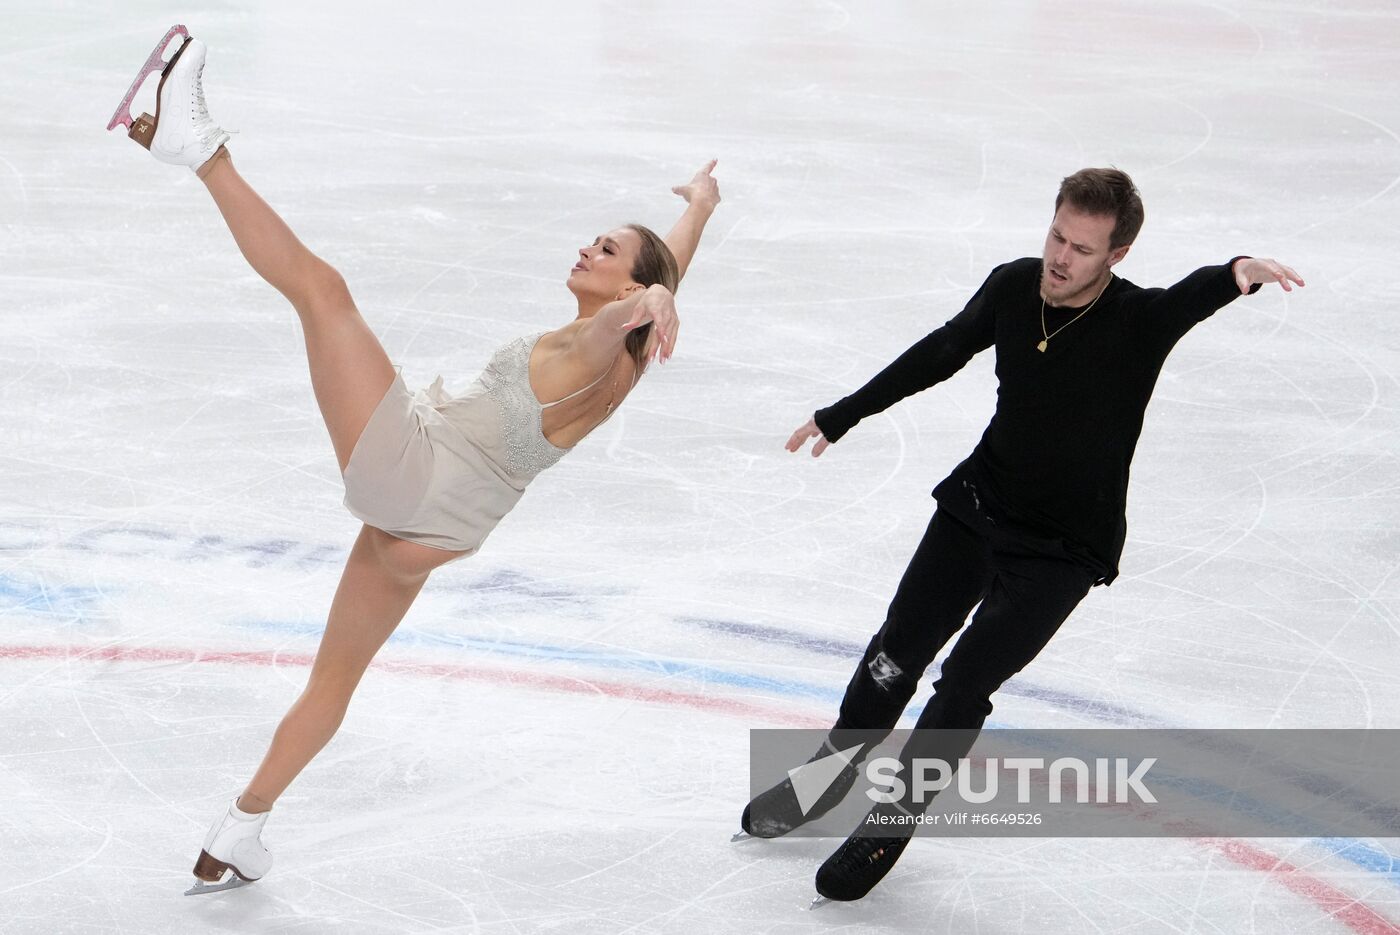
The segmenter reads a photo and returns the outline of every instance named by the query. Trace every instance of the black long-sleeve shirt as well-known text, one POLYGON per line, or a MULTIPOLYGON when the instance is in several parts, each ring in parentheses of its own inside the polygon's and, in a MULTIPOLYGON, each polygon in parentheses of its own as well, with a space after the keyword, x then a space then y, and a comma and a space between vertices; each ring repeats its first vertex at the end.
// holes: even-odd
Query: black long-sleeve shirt
POLYGON ((911 347, 859 390, 814 415, 826 440, 835 442, 859 421, 950 377, 980 351, 995 345, 998 397, 996 411, 973 453, 933 490, 940 505, 968 523, 990 522, 1003 528, 1062 539, 1069 552, 1094 567, 1104 585, 1115 579, 1126 535, 1126 497, 1130 466, 1146 408, 1165 358, 1185 332, 1239 295, 1230 264, 1201 268, 1169 288, 1142 288, 1116 277, 1089 312, 1055 335, 1084 309, 1044 306, 1045 328, 1053 336, 1041 353, 1040 259, 1027 257, 995 268, 961 313, 911 347))

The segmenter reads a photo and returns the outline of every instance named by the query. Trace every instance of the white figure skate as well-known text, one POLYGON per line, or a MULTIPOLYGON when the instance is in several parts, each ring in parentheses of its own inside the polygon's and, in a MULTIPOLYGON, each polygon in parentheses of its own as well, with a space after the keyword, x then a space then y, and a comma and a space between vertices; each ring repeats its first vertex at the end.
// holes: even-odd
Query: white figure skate
POLYGON ((187 166, 196 171, 208 161, 229 138, 229 134, 210 119, 202 88, 202 74, 207 48, 200 40, 191 38, 182 24, 172 27, 154 49, 121 102, 108 125, 109 131, 122 124, 129 128, 128 135, 163 162, 187 166), (157 89, 156 115, 143 113, 140 118, 133 118, 129 107, 145 79, 158 69, 162 73, 157 89), (177 35, 185 38, 168 62, 162 59, 163 53, 177 35))
POLYGON ((206 836, 202 851, 193 871, 197 881, 184 895, 198 895, 222 891, 243 886, 260 879, 272 866, 272 857, 260 840, 260 834, 269 813, 251 814, 239 810, 236 799, 231 802, 227 813, 213 824, 206 836))

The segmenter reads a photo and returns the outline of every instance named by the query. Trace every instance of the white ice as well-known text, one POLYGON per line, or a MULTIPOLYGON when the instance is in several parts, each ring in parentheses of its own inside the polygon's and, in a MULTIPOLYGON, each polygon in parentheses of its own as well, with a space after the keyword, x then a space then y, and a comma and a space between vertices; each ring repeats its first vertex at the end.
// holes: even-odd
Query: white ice
POLYGON ((1245 252, 1289 261, 1309 285, 1239 300, 1188 335, 1166 364, 1135 461, 1123 578, 1091 594, 1042 656, 996 698, 1000 726, 1399 727, 1400 276, 1395 258, 1400 215, 1400 11, 1391 0, 1159 2, 822 3, 243 3, 6 3, 0 42, 0 814, 0 933, 101 932, 1394 932, 1400 920, 1396 841, 922 840, 866 901, 806 912, 814 870, 836 841, 728 842, 746 798, 749 728, 825 724, 933 509, 927 492, 974 444, 995 404, 990 354, 947 383, 863 424, 818 461, 781 450, 790 431, 956 312, 994 264, 1039 252, 1059 178, 1085 165, 1117 164, 1143 189, 1149 222, 1119 272, 1150 286, 1245 252), (674 362, 649 375, 616 418, 539 480, 478 556, 440 571, 365 681, 341 733, 280 801, 265 834, 278 863, 257 886, 200 899, 182 897, 205 827, 246 780, 300 684, 356 521, 341 509, 339 477, 309 389, 295 316, 244 264, 197 181, 102 128, 152 42, 181 18, 211 48, 205 89, 242 170, 310 246, 338 266, 410 384, 463 387, 503 340, 571 318, 564 280, 578 246, 627 219, 666 229, 681 205, 668 189, 715 156, 724 199, 679 298, 685 326, 674 362))

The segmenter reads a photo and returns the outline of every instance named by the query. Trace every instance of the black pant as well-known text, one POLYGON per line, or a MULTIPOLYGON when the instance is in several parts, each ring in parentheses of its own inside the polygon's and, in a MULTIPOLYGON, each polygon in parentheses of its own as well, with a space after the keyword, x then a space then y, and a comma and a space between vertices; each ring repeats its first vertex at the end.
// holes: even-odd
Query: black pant
POLYGON ((1075 559, 1058 540, 1043 539, 1023 530, 1007 531, 984 522, 977 532, 942 508, 937 510, 900 583, 884 623, 872 639, 846 690, 831 740, 841 750, 843 729, 880 730, 882 736, 895 726, 929 663, 964 623, 974 607, 981 604, 945 660, 931 700, 915 723, 918 729, 960 729, 966 733, 948 737, 937 751, 905 749, 903 759, 934 754, 954 765, 966 753, 993 707, 989 696, 1040 652, 1097 579, 1098 573, 1075 559))

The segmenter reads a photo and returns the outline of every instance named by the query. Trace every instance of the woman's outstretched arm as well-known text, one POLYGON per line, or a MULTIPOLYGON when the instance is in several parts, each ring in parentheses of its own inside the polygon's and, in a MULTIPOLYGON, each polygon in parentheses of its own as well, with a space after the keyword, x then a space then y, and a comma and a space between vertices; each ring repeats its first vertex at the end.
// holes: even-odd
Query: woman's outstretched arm
MULTIPOLYGON (((576 336, 571 350, 587 370, 596 370, 610 365, 630 330, 650 322, 655 326, 647 347, 647 359, 668 360, 674 348, 679 324, 672 293, 660 284, 647 287, 634 285, 590 319, 576 336)), ((679 276, 683 277, 695 253, 706 223, 720 201, 718 185, 711 174, 718 160, 711 160, 696 172, 690 182, 673 187, 673 191, 686 200, 688 206, 664 240, 677 262, 679 276)))
POLYGON ((633 284, 616 300, 606 305, 577 332, 570 350, 586 371, 598 372, 611 364, 630 331, 647 323, 654 324, 652 340, 648 343, 648 358, 659 357, 663 362, 672 355, 679 325, 673 294, 663 286, 658 284, 647 287, 633 284))
POLYGON ((711 174, 718 160, 711 160, 697 172, 689 183, 673 187, 673 191, 687 201, 687 209, 664 239, 677 261, 679 276, 683 278, 695 253, 706 223, 721 200, 717 183, 711 174))

